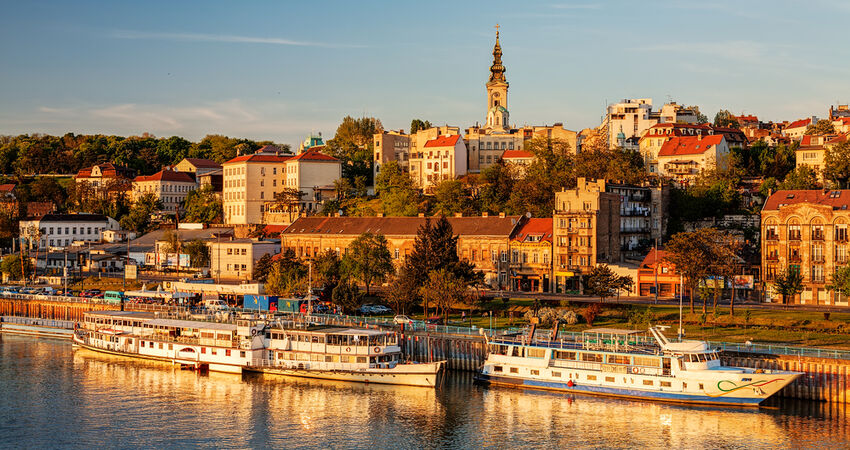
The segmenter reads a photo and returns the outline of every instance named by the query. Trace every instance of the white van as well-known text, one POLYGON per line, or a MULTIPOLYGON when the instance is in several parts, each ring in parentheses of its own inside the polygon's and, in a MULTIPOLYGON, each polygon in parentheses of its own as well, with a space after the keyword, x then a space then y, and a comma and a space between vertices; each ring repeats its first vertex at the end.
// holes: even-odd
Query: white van
POLYGON ((208 310, 225 311, 230 309, 224 300, 218 299, 208 299, 203 301, 202 307, 208 310))

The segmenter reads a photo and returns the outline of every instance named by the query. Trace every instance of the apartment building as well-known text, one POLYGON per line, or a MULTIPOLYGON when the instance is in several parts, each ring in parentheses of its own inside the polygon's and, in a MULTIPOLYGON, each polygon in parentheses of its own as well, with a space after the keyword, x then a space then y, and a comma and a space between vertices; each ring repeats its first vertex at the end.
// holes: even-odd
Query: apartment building
POLYGON ((254 278, 254 267, 259 259, 266 255, 275 255, 281 252, 280 240, 274 239, 234 238, 223 240, 212 240, 207 243, 210 249, 210 265, 211 275, 220 279, 235 279, 249 281, 254 278))
POLYGON ((663 105, 660 111, 653 111, 652 98, 641 98, 639 99, 625 99, 618 103, 608 105, 603 125, 607 131, 607 138, 610 146, 638 147, 640 139, 649 128, 660 123, 680 123, 697 124, 697 116, 695 111, 677 104, 673 102, 663 105))
POLYGON ((274 153, 257 153, 249 155, 238 156, 223 164, 223 184, 222 193, 225 222, 233 224, 251 224, 262 223, 266 209, 278 207, 274 195, 288 188, 304 193, 299 203, 293 206, 298 209, 299 213, 313 211, 319 208, 324 200, 333 182, 341 177, 341 161, 310 148, 297 155, 274 153))
POLYGON ((214 161, 200 158, 185 158, 173 167, 175 171, 192 174, 197 183, 203 175, 220 170, 221 170, 222 166, 214 161))
POLYGON ((802 119, 794 121, 789 124, 783 129, 782 134, 793 140, 801 140, 805 134, 805 133, 809 125, 817 124, 818 119, 815 115, 810 118, 802 119))
POLYGON ((134 179, 132 185, 133 200, 134 202, 143 196, 149 194, 153 194, 163 205, 162 211, 169 213, 176 213, 185 200, 188 193, 196 188, 196 183, 194 178, 186 173, 169 170, 163 170, 149 176, 139 176, 134 179))
POLYGON ((651 246, 666 233, 667 221, 667 211, 669 206, 671 186, 665 183, 654 185, 645 184, 640 186, 599 181, 605 184, 605 192, 616 194, 620 200, 620 250, 623 257, 635 259, 642 257, 651 246))
POLYGON ((639 150, 644 159, 644 163, 648 172, 652 174, 659 174, 658 161, 658 154, 665 143, 674 138, 679 137, 707 136, 713 134, 712 128, 706 124, 666 123, 653 125, 642 136, 639 141, 639 150))
POLYGON ((510 242, 510 290, 526 292, 550 292, 551 288, 553 265, 553 224, 551 218, 529 218, 511 235, 510 242))
POLYGON ((105 195, 114 198, 119 195, 123 195, 132 189, 132 182, 136 172, 128 168, 110 163, 105 163, 86 168, 80 170, 74 178, 78 194, 82 198, 88 198, 97 197, 105 195))
POLYGON ((40 218, 34 219, 21 220, 19 224, 20 237, 25 240, 28 246, 33 249, 56 248, 61 249, 72 245, 76 242, 90 243, 101 242, 105 230, 119 230, 120 226, 116 220, 110 217, 98 214, 67 214, 49 213, 40 218))
POLYGON ((581 275, 586 274, 599 263, 614 263, 620 261, 620 199, 617 194, 605 192, 605 182, 579 178, 576 189, 564 190, 555 194, 555 208, 553 219, 555 292, 581 292, 581 275))
POLYGON ((846 142, 848 138, 848 134, 844 134, 836 135, 832 134, 830 135, 805 135, 801 138, 799 147, 795 151, 796 167, 807 166, 813 169, 817 174, 819 181, 823 182, 823 171, 825 167, 825 153, 840 143, 846 142))
POLYGON ((657 155, 657 162, 659 175, 672 179, 680 186, 687 186, 704 171, 714 169, 723 169, 727 167, 729 150, 725 137, 721 135, 712 135, 706 136, 698 135, 672 138, 663 144, 657 155))
POLYGON ((789 270, 800 271, 804 281, 804 291, 787 302, 793 304, 839 305, 847 306, 848 293, 840 293, 829 290, 827 286, 836 269, 848 263, 848 227, 850 223, 850 190, 781 190, 772 194, 766 201, 761 213, 761 226, 762 246, 761 259, 763 278, 766 283, 766 292, 769 302, 780 302, 781 298, 771 283, 779 273, 789 270))
MULTIPOLYGON (((313 216, 298 218, 281 233, 282 249, 292 249, 299 258, 309 260, 328 250, 333 250, 339 255, 343 255, 352 241, 364 233, 382 234, 386 237, 390 254, 398 269, 412 252, 419 227, 424 225, 427 219, 423 217, 323 217, 313 216)), ((526 218, 522 216, 492 216, 485 214, 479 217, 447 217, 454 234, 458 238, 457 249, 459 258, 473 263, 478 271, 484 274, 486 284, 493 288, 507 288, 510 267, 509 258, 509 239, 526 218)), ((432 225, 436 223, 437 218, 430 218, 432 225)))
POLYGON ((452 180, 467 174, 467 148, 461 136, 456 134, 449 136, 439 136, 426 142, 420 150, 411 154, 409 167, 411 176, 416 186, 425 190, 429 190, 444 180, 452 180))

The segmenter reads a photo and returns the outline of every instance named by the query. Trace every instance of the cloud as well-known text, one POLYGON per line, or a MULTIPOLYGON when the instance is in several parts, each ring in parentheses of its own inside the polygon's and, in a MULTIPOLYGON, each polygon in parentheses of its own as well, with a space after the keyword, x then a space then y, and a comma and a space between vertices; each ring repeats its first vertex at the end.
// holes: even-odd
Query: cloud
POLYGON ((209 42, 274 45, 331 48, 364 48, 365 46, 353 44, 344 44, 302 41, 279 38, 230 35, 221 35, 194 33, 164 32, 147 32, 127 30, 116 30, 108 35, 114 38, 136 40, 160 40, 190 42, 209 42))
POLYGON ((79 105, 71 107, 42 106, 34 108, 31 112, 17 111, 13 117, 5 117, 0 111, 0 122, 5 125, 4 133, 46 132, 60 135, 67 132, 116 134, 127 136, 149 132, 157 136, 177 135, 196 140, 207 134, 220 134, 262 140, 270 139, 280 142, 296 143, 311 130, 324 130, 328 132, 335 130, 338 123, 325 119, 326 112, 315 109, 314 105, 286 104, 282 102, 260 101, 246 102, 238 99, 178 105, 131 103, 89 105, 79 105))

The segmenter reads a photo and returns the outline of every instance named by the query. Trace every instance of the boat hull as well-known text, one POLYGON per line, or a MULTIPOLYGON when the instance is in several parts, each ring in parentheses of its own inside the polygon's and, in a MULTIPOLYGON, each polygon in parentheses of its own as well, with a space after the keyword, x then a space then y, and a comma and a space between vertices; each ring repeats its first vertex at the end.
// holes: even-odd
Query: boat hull
POLYGON ((438 386, 443 376, 443 362, 416 364, 416 370, 406 371, 400 364, 401 370, 391 369, 373 369, 360 371, 303 369, 299 369, 268 367, 246 367, 244 371, 266 374, 306 378, 353 382, 394 385, 428 387, 432 388, 438 386))
POLYGON ((495 385, 516 388, 554 391, 623 398, 665 402, 707 405, 720 405, 750 407, 758 407, 767 397, 712 396, 703 394, 645 390, 577 383, 561 382, 492 375, 477 373, 474 378, 479 384, 495 385))
POLYGON ((211 371, 240 374, 244 371, 242 366, 208 362, 202 362, 184 359, 141 354, 112 349, 104 348, 89 344, 75 334, 72 338, 73 347, 111 355, 162 362, 187 366, 198 367, 202 366, 206 367, 211 371))

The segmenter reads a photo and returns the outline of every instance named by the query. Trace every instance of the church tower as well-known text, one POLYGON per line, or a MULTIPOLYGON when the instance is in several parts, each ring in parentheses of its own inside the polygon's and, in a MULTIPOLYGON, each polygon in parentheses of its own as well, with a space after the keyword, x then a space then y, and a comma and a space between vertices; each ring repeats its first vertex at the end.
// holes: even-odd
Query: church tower
POLYGON ((506 80, 505 75, 506 70, 501 61, 502 52, 499 40, 499 25, 496 25, 497 32, 495 45, 493 51, 493 63, 490 69, 491 74, 489 80, 486 84, 488 103, 488 108, 486 124, 488 129, 495 131, 507 131, 509 127, 509 120, 507 92, 509 84, 506 80))

